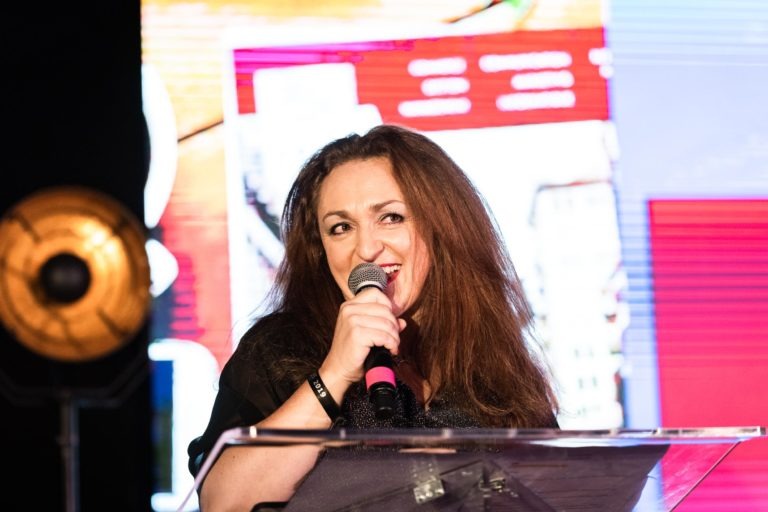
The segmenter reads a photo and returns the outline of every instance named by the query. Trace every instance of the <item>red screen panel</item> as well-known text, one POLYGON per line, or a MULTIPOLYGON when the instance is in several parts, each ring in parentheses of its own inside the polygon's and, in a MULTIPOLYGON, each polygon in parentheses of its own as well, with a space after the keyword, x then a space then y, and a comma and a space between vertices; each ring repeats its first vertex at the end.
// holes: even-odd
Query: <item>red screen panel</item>
MULTIPOLYGON (((746 426, 768 424, 768 387, 765 383, 768 372, 768 199, 729 200, 655 200, 649 202, 649 214, 661 414, 663 425, 669 427, 746 426)), ((738 447, 683 503, 679 510, 713 511, 717 510, 742 511, 768 510, 768 442, 751 441, 738 447)))
POLYGON ((600 70, 601 54, 605 48, 604 32, 601 28, 510 32, 464 36, 429 37, 413 39, 236 49, 234 53, 238 108, 240 114, 260 111, 254 99, 253 73, 260 69, 314 64, 349 63, 355 65, 359 101, 376 105, 384 122, 407 125, 418 130, 442 130, 507 126, 523 124, 608 119, 607 80, 600 70), (426 81, 449 77, 466 82, 466 91, 427 93, 426 81), (551 83, 535 87, 535 92, 515 92, 517 79, 530 79, 533 71, 540 78, 549 70, 551 83), (420 67, 439 64, 443 60, 459 60, 464 67, 460 69, 425 70, 420 67), (462 107, 447 113, 441 110, 462 107), (411 107, 419 112, 407 114, 411 107))

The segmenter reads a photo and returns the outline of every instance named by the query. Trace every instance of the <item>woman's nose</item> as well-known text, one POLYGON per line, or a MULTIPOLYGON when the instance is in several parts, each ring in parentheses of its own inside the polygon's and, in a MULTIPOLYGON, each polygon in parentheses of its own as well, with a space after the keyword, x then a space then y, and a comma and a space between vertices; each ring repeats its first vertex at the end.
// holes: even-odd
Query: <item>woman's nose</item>
POLYGON ((358 254, 361 259, 367 261, 374 261, 378 255, 382 252, 384 245, 383 241, 377 233, 375 229, 367 228, 362 228, 358 230, 357 249, 358 254))

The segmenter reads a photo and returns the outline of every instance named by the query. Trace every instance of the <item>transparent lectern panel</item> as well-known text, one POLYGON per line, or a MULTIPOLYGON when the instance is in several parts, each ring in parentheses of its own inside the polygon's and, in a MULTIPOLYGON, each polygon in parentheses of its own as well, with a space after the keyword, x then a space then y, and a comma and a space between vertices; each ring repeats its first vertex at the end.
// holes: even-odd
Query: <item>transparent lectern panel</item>
POLYGON ((194 493, 218 453, 228 445, 245 445, 261 450, 316 447, 319 451, 318 461, 302 482, 294 496, 282 509, 287 512, 300 511, 420 512, 425 511, 500 511, 551 512, 560 510, 650 512, 669 511, 680 503, 739 442, 766 435, 763 427, 736 427, 732 428, 580 431, 530 429, 352 430, 343 429, 324 431, 234 429, 224 432, 202 467, 190 496, 194 493))

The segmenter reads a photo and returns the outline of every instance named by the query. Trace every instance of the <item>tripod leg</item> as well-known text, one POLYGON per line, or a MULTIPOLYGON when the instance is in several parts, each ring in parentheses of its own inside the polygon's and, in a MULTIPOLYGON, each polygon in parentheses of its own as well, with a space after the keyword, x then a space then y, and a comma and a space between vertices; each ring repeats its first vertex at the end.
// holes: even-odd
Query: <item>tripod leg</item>
POLYGON ((60 413, 60 423, 61 431, 59 440, 63 465, 64 479, 64 492, 67 512, 79 512, 79 456, 79 435, 78 408, 76 402, 68 391, 61 394, 60 413))

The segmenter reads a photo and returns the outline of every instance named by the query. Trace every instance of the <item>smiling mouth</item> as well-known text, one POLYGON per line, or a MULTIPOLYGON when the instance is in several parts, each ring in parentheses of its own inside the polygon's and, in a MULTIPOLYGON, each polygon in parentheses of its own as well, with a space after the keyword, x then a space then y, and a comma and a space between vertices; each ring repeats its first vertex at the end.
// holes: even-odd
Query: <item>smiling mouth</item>
POLYGON ((387 276, 387 284, 391 283, 397 276, 400 270, 402 265, 397 264, 395 265, 382 265, 381 267, 385 272, 387 276))

